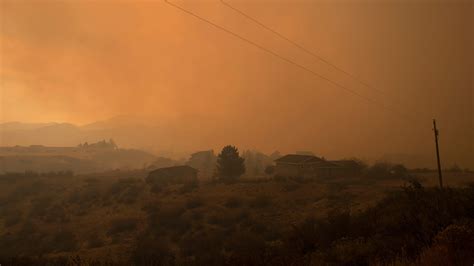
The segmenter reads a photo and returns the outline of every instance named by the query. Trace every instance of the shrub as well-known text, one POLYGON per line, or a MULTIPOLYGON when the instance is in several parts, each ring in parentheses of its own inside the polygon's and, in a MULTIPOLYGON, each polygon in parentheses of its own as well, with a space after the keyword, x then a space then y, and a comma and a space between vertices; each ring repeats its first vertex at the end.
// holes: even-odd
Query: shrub
POLYGON ((468 265, 474 261, 474 220, 471 221, 462 223, 453 224, 447 227, 442 231, 437 234, 434 238, 434 244, 423 253, 420 258, 422 265, 468 265))
POLYGON ((131 265, 143 265, 158 266, 175 265, 175 256, 166 243, 162 241, 164 239, 153 236, 153 234, 146 233, 138 237, 136 244, 132 251, 130 262, 131 265))
POLYGON ((257 196, 249 202, 249 206, 253 208, 267 208, 272 205, 272 200, 270 197, 263 195, 259 195, 257 196))
POLYGON ((273 165, 270 165, 266 166, 264 171, 265 173, 265 174, 269 175, 273 175, 275 171, 275 166, 273 165))
POLYGON ((41 193, 46 187, 46 186, 43 182, 39 181, 34 182, 19 186, 6 198, 5 203, 13 203, 18 202, 23 200, 29 196, 33 196, 41 193))
POLYGON ((300 188, 302 186, 299 183, 292 181, 285 183, 282 190, 286 192, 291 192, 296 190, 300 188))
POLYGON ((96 233, 94 233, 90 235, 87 241, 87 247, 90 248, 96 248, 104 246, 104 240, 96 233))
POLYGON ((41 197, 43 198, 39 198, 32 200, 32 205, 29 216, 33 218, 39 218, 44 217, 47 213, 47 211, 51 204, 53 199, 50 197, 41 197))
POLYGON ((111 228, 108 230, 107 235, 112 236, 122 233, 127 232, 133 231, 136 229, 137 225, 137 220, 133 218, 118 218, 120 219, 116 219, 111 222, 111 228))
POLYGON ((243 257, 252 257, 264 253, 265 247, 265 242, 263 238, 257 234, 251 232, 245 231, 240 231, 233 234, 226 240, 225 247, 226 251, 233 253, 234 256, 243 257))
POLYGON ((247 211, 231 211, 227 211, 221 212, 213 214, 214 215, 209 216, 208 221, 209 224, 217 225, 228 229, 232 229, 233 228, 238 224, 248 218, 249 215, 247 211))
POLYGON ((198 197, 194 197, 189 199, 188 199, 186 203, 186 207, 189 209, 192 209, 197 208, 204 205, 204 203, 202 199, 198 197))
POLYGON ((89 186, 76 190, 69 196, 68 201, 71 204, 78 204, 83 208, 87 208, 91 206, 93 204, 101 199, 102 193, 98 187, 92 186, 89 186))
POLYGON ((183 257, 194 257, 194 265, 224 265, 221 260, 222 252, 222 247, 225 241, 228 237, 228 233, 224 229, 220 228, 213 228, 206 231, 199 231, 194 233, 188 234, 183 237, 179 243, 180 253, 183 257))
POLYGON ((230 208, 238 208, 242 206, 243 202, 242 198, 236 197, 229 197, 224 204, 225 207, 230 208))
POLYGON ((72 232, 63 230, 55 234, 51 242, 51 247, 56 251, 63 251, 67 252, 76 250, 77 245, 77 241, 75 236, 72 232))
POLYGON ((88 185, 94 185, 100 183, 100 180, 96 178, 92 177, 90 177, 85 179, 84 178, 84 182, 88 185))
POLYGON ((393 178, 398 179, 409 179, 410 177, 408 170, 404 165, 400 164, 393 165, 389 163, 383 162, 377 162, 372 166, 367 169, 367 173, 366 173, 368 177, 378 179, 389 179, 393 178))
MULTIPOLYGON (((309 220, 296 227, 294 232, 287 238, 288 248, 294 248, 298 254, 307 254, 317 251, 323 253, 325 258, 329 262, 321 264, 366 264, 378 260, 387 263, 401 257, 410 260, 415 259, 433 240, 439 231, 460 219, 474 219, 474 188, 455 189, 427 189, 415 182, 401 191, 392 193, 374 206, 360 213, 354 214, 347 212, 332 212, 325 219, 309 220)), ((460 239, 457 229, 452 231, 455 236, 447 239, 460 239)), ((467 230, 464 234, 468 235, 467 230)))
POLYGON ((199 184, 197 180, 183 184, 179 190, 179 193, 183 194, 191 192, 198 188, 199 184))
POLYGON ((180 207, 162 206, 156 203, 150 204, 144 207, 144 209, 147 213, 148 224, 150 232, 159 233, 169 233, 167 232, 182 234, 189 230, 191 223, 184 217, 182 215, 186 209, 180 207))
POLYGON ((4 223, 5 227, 9 227, 13 226, 17 224, 21 221, 22 216, 22 212, 18 210, 10 210, 4 212, 5 217, 5 221, 4 223))
POLYGON ((283 176, 277 175, 276 174, 273 178, 273 180, 277 181, 278 182, 283 182, 288 180, 288 178, 283 176))
POLYGON ((391 170, 391 164, 383 162, 378 162, 376 163, 367 169, 367 176, 371 178, 382 179, 390 178, 391 176, 390 172, 391 170))
POLYGON ((144 187, 141 180, 136 178, 122 178, 113 183, 108 190, 104 198, 107 199, 115 199, 117 202, 125 204, 131 204, 135 203, 138 197, 140 196, 144 189, 144 187))
POLYGON ((162 192, 163 190, 162 185, 158 184, 153 184, 150 189, 151 192, 156 194, 162 192))
POLYGON ((53 222, 68 222, 69 220, 68 214, 67 214, 65 210, 61 205, 57 204, 54 205, 48 208, 43 218, 43 220, 50 223, 53 222))
POLYGON ((128 188, 141 182, 141 180, 136 178, 122 178, 113 183, 112 185, 109 189, 108 193, 111 195, 115 195, 119 194, 124 191, 128 189, 128 188))
POLYGON ((120 203, 128 204, 132 204, 136 202, 137 199, 143 191, 143 187, 142 186, 134 185, 129 187, 128 186, 127 190, 120 195, 117 200, 120 203))

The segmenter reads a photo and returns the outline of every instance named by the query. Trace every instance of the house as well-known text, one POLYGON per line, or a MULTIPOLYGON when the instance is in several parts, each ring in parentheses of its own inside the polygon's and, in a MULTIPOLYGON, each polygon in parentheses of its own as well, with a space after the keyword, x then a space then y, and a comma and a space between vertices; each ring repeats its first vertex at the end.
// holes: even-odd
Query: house
POLYGON ((354 176, 359 175, 361 174, 364 167, 364 166, 361 162, 354 160, 336 160, 330 162, 338 165, 341 166, 340 173, 346 176, 354 176))
POLYGON ((277 176, 292 177, 312 177, 317 176, 323 174, 321 169, 325 164, 325 160, 313 155, 292 154, 288 154, 275 160, 276 165, 275 168, 275 173, 277 176))
POLYGON ((201 151, 191 154, 190 158, 186 164, 196 169, 198 169, 199 173, 199 175, 198 173, 200 179, 210 179, 212 176, 215 170, 216 162, 217 158, 213 150, 208 150, 206 151, 201 151))
POLYGON ((351 174, 355 171, 352 167, 354 162, 348 160, 338 161, 328 161, 322 158, 312 155, 288 154, 274 161, 276 162, 275 171, 275 175, 286 177, 321 177, 342 176, 351 174))
POLYGON ((155 170, 150 172, 145 181, 149 184, 161 184, 165 185, 170 184, 183 184, 196 182, 197 178, 198 170, 186 165, 176 166, 161 168, 155 170))

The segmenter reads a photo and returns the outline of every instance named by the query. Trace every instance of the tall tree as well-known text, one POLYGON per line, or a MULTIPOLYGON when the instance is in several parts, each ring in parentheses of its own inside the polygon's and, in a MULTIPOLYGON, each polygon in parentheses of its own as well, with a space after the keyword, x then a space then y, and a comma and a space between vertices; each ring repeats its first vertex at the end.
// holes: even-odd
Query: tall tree
POLYGON ((226 181, 233 181, 235 180, 245 173, 245 167, 244 163, 245 159, 239 156, 238 150, 235 146, 228 145, 223 148, 217 159, 217 175, 221 180, 226 181))

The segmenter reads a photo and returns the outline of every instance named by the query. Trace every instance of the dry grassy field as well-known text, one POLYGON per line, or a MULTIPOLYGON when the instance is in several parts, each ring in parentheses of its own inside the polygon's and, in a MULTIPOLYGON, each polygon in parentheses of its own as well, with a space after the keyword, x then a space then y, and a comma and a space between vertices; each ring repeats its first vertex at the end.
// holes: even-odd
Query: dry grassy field
MULTIPOLYGON (((187 185, 173 185, 153 190, 144 180, 148 172, 142 171, 117 171, 104 173, 66 177, 62 176, 7 179, 0 180, 0 237, 4 255, 43 255, 48 257, 78 255, 82 258, 100 259, 106 257, 118 261, 125 260, 131 256, 134 249, 151 230, 160 237, 160 241, 172 254, 186 254, 186 250, 200 248, 194 246, 213 238, 236 239, 242 237, 251 238, 245 243, 252 243, 254 235, 245 235, 240 232, 252 232, 268 244, 277 246, 280 239, 308 217, 321 218, 336 210, 345 210, 356 213, 364 210, 380 201, 387 193, 398 190, 407 185, 407 181, 392 179, 380 180, 366 177, 338 178, 315 180, 301 180, 247 179, 231 184, 215 183, 211 182, 187 185)), ((474 173, 445 173, 445 185, 452 187, 461 187, 474 181, 474 173)), ((437 174, 417 174, 417 179, 426 187, 437 186, 437 174)))

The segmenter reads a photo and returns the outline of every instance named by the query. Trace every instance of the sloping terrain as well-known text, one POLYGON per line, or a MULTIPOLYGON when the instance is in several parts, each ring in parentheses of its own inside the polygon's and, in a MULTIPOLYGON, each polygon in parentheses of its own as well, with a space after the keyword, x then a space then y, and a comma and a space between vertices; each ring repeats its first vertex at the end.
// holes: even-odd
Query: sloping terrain
MULTIPOLYGON (((5 178, 0 181, 0 257, 11 256, 41 256, 51 257, 80 255, 84 259, 110 260, 120 262, 132 260, 139 261, 141 257, 151 256, 150 252, 161 256, 156 260, 165 261, 169 257, 182 262, 192 259, 196 254, 214 256, 221 253, 220 248, 232 253, 252 255, 252 250, 282 246, 301 224, 310 218, 323 219, 335 211, 349 211, 354 215, 369 208, 384 198, 387 192, 401 191, 405 181, 395 180, 377 180, 362 178, 344 178, 325 180, 243 180, 234 184, 210 183, 175 185, 153 189, 143 181, 148 172, 138 171, 116 171, 70 177, 41 177, 5 178)), ((463 186, 474 178, 471 174, 457 176, 446 176, 446 183, 452 186, 463 186)), ((425 186, 432 186, 437 182, 433 175, 419 178, 425 186)), ((200 258, 208 262, 213 258, 200 258)))

